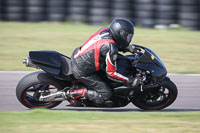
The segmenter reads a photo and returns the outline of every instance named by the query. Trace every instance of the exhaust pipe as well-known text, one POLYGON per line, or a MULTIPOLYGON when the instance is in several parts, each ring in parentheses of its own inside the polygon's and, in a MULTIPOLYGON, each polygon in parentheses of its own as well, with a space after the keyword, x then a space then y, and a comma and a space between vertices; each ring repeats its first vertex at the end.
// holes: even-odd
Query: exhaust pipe
POLYGON ((42 94, 39 98, 39 101, 49 102, 56 101, 62 101, 67 99, 66 95, 64 91, 61 91, 57 92, 50 94, 46 96, 42 96, 42 94))
POLYGON ((32 67, 38 69, 40 68, 34 64, 29 56, 27 57, 24 59, 22 60, 24 61, 22 61, 24 65, 25 63, 26 67, 32 67))

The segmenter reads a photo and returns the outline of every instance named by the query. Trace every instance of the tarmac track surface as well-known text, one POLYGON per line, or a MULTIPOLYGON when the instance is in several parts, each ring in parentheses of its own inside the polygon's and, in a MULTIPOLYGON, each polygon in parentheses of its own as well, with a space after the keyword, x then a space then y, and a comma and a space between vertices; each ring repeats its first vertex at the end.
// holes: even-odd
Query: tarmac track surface
MULTIPOLYGON (((174 83, 177 85, 179 93, 177 98, 175 102, 170 106, 162 111, 167 111, 171 112, 176 111, 200 111, 200 74, 170 74, 168 75, 174 83)), ((29 110, 21 104, 19 102, 16 97, 15 92, 16 86, 19 80, 30 72, 14 71, 0 71, 0 111, 25 111, 29 110)), ((134 106, 134 105, 130 104, 125 107, 119 108, 83 108, 71 107, 67 107, 65 106, 69 103, 65 101, 58 106, 53 109, 56 110, 68 110, 89 111, 107 111, 116 112, 121 111, 119 112, 134 111, 143 111, 134 106)))

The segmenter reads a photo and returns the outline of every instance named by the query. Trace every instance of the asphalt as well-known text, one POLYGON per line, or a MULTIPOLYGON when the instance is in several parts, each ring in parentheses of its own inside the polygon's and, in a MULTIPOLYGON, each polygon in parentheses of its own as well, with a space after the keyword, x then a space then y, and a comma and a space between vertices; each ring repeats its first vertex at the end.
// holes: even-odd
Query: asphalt
MULTIPOLYGON (((169 74, 168 76, 170 77, 172 81, 174 81, 178 88, 179 93, 177 98, 175 102, 170 106, 162 111, 172 111, 170 112, 179 111, 200 111, 200 74, 169 74)), ((0 71, 0 111, 25 111, 29 110, 29 109, 20 104, 16 97, 15 91, 17 83, 18 83, 21 78, 31 72, 15 71, 0 71)), ((109 111, 113 112, 118 111, 122 112, 131 111, 143 111, 134 106, 134 105, 130 104, 125 107, 119 108, 79 108, 67 107, 68 102, 64 101, 63 103, 53 109, 56 110, 68 110, 89 111, 109 111)))

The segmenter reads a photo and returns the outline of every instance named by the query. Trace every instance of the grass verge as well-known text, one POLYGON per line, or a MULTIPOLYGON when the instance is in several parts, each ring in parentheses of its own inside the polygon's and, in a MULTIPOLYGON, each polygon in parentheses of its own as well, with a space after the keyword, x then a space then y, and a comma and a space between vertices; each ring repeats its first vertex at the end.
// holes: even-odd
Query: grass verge
POLYGON ((200 129, 200 112, 181 112, 177 113, 149 112, 127 112, 119 113, 121 112, 116 113, 106 112, 80 112, 62 111, 58 111, 44 110, 39 109, 26 112, 0 112, 0 133, 14 133, 18 132, 23 133, 64 133, 68 132, 73 133, 101 133, 105 132, 114 133, 119 133, 123 132, 127 133, 131 133, 135 132, 140 133, 167 133, 171 132, 180 133, 199 133, 200 129))
MULTIPOLYGON (((24 57, 28 56, 28 51, 33 50, 55 50, 69 56, 71 56, 72 51, 77 47, 82 44, 87 40, 90 35, 97 31, 101 27, 97 27, 80 24, 74 25, 67 23, 49 23, 45 22, 41 23, 16 23, 0 22, 0 70, 34 70, 24 67, 21 61, 24 57)), ((169 72, 174 73, 200 73, 200 37, 200 32, 180 30, 161 30, 149 29, 135 28, 135 35, 132 43, 143 45, 150 48, 157 53, 159 57, 163 60, 169 72)))

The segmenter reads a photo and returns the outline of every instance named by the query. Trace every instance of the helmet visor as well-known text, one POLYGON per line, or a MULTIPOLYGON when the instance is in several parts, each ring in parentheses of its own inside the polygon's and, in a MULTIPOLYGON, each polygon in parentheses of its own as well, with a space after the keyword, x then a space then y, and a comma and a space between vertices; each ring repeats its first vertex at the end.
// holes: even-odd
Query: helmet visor
POLYGON ((120 35, 126 42, 130 43, 132 39, 133 35, 134 34, 131 34, 123 30, 120 30, 120 35))
POLYGON ((132 39, 133 35, 134 34, 128 34, 127 38, 127 42, 130 43, 132 39))

